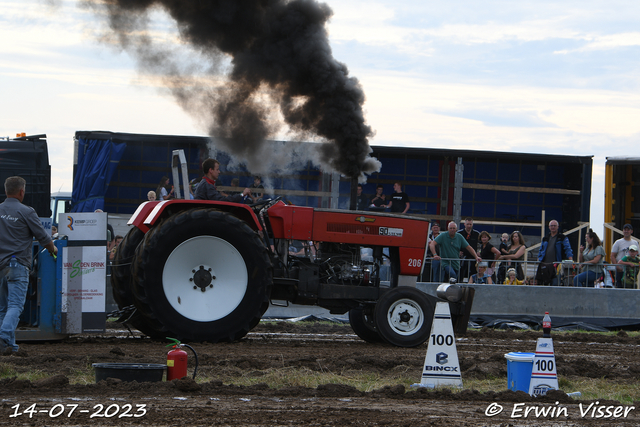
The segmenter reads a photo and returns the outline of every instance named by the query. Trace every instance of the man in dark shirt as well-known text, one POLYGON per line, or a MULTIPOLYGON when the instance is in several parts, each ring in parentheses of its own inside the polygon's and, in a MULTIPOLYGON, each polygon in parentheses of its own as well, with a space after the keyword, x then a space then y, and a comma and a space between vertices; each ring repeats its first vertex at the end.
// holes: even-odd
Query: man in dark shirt
POLYGON ((253 194, 251 196, 253 203, 257 203, 264 195, 264 187, 261 182, 261 177, 259 176, 255 176, 254 179, 254 183, 249 187, 251 190, 253 194))
MULTIPOLYGON (((466 218, 464 222, 465 228, 457 232, 462 235, 469 244, 469 245, 475 252, 477 250, 479 239, 479 232, 473 228, 473 218, 466 218)), ((476 259, 475 255, 466 250, 462 251, 462 257, 464 260, 461 264, 461 278, 469 277, 477 272, 475 264, 476 259)))
POLYGON ((394 185, 394 192, 391 197, 391 199, 388 206, 391 212, 397 213, 401 213, 405 214, 409 210, 410 206, 408 195, 402 191, 402 186, 398 181, 394 185))
POLYGON ((367 210, 368 204, 368 200, 367 196, 363 194, 363 186, 360 184, 358 184, 357 187, 356 206, 356 210, 360 210, 363 211, 367 210))
POLYGON ((376 188, 376 193, 371 200, 370 210, 375 211, 384 211, 386 208, 386 198, 383 192, 383 188, 382 184, 378 184, 376 188))
POLYGON ((251 194, 251 190, 249 188, 245 188, 242 193, 226 196, 222 195, 216 188, 215 183, 220 174, 219 161, 209 158, 204 161, 202 167, 204 175, 203 179, 197 185, 195 193, 195 199, 204 200, 229 201, 229 202, 242 203, 244 197, 251 194))

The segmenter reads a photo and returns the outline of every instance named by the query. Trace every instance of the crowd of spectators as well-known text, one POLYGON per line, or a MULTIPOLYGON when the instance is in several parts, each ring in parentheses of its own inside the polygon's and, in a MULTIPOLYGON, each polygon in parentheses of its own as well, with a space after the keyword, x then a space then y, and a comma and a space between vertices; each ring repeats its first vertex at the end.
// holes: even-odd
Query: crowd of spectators
POLYGON ((423 280, 438 282, 446 282, 451 278, 461 282, 481 284, 530 285, 546 285, 559 286, 636 288, 640 263, 637 241, 630 239, 634 229, 629 223, 623 227, 624 237, 616 241, 612 247, 611 262, 612 268, 607 268, 606 254, 599 236, 589 228, 575 262, 569 238, 560 231, 558 222, 554 219, 549 222, 549 231, 541 240, 536 263, 528 261, 535 266, 535 274, 526 275, 525 267, 525 254, 527 246, 523 234, 517 230, 509 234, 505 233, 496 237, 499 242, 497 249, 491 242, 492 236, 486 231, 478 231, 473 228, 473 218, 465 218, 464 227, 458 230, 458 225, 452 221, 447 224, 447 233, 440 233, 440 222, 432 222, 427 255, 427 267, 423 280))

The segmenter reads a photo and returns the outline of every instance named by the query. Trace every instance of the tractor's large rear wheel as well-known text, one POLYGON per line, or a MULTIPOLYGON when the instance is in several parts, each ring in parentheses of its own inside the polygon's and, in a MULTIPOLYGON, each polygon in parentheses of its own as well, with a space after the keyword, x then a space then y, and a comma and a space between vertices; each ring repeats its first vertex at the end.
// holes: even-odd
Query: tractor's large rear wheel
POLYGON ((195 209, 179 213, 169 218, 146 236, 142 247, 138 249, 136 262, 137 280, 136 303, 141 313, 158 324, 166 335, 185 341, 206 341, 213 342, 238 340, 256 325, 268 307, 272 281, 272 273, 267 249, 254 231, 245 223, 232 215, 212 209, 195 209))
POLYGON ((435 298, 415 288, 403 286, 392 289, 384 294, 377 303, 374 313, 377 331, 384 340, 393 345, 401 347, 415 347, 422 344, 429 338, 435 307, 435 298))

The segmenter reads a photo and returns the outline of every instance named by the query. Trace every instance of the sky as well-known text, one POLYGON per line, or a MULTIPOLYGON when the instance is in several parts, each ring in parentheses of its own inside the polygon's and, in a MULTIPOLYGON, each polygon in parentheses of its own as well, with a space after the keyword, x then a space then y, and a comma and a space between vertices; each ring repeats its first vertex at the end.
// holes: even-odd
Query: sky
MULTIPOLYGON (((460 149, 594 156, 591 219, 594 230, 602 236, 605 156, 638 156, 640 131, 640 3, 625 1, 514 1, 327 0, 334 13, 327 27, 334 57, 348 66, 351 75, 358 78, 365 92, 364 116, 375 132, 371 145, 460 149)), ((100 25, 94 13, 80 7, 77 0, 0 0, 0 89, 4 100, 0 104, 0 136, 15 136, 15 132, 47 133, 52 167, 52 191, 72 191, 73 136, 76 130, 106 130, 119 132, 192 135, 207 135, 199 121, 185 113, 156 81, 137 74, 135 61, 126 53, 98 41, 100 25)), ((158 32, 172 24, 159 12, 158 32)))

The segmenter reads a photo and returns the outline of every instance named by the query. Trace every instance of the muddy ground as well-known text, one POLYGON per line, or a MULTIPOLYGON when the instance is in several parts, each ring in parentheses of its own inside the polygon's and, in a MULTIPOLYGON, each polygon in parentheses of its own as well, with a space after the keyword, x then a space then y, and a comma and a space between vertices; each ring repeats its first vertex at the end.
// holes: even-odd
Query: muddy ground
MULTIPOLYGON (((151 383, 123 382, 113 379, 84 385, 72 384, 75 374, 93 363, 165 363, 166 348, 160 343, 136 335, 132 337, 117 325, 107 334, 97 337, 72 337, 62 342, 22 344, 21 353, 0 357, 0 398, 2 402, 0 425, 22 426, 61 425, 96 426, 111 425, 192 426, 485 426, 561 426, 640 425, 640 403, 600 402, 594 406, 604 406, 602 414, 619 414, 608 418, 598 417, 598 411, 581 414, 594 402, 574 399, 559 391, 550 392, 546 397, 536 399, 523 392, 507 391, 507 364, 503 354, 514 351, 534 352, 539 332, 516 332, 488 330, 469 331, 466 336, 458 338, 457 346, 463 379, 504 378, 504 390, 481 393, 474 390, 435 390, 405 388, 402 384, 365 392, 344 384, 326 384, 316 388, 294 387, 271 389, 263 383, 248 387, 215 380, 216 376, 259 376, 272 369, 327 371, 346 376, 364 372, 394 379, 411 372, 419 383, 427 346, 407 349, 360 341, 346 326, 321 324, 298 325, 284 322, 262 323, 241 342, 222 344, 197 344, 200 372, 211 381, 195 382, 190 379, 151 383), (44 372, 44 379, 31 381, 17 379, 10 374, 36 370, 44 372), (546 416, 535 416, 535 411, 550 407, 557 409, 546 416), (526 418, 523 414, 526 407, 534 407, 526 418)), ((565 379, 604 378, 614 383, 637 384, 640 377, 640 340, 621 332, 614 336, 575 334, 558 336, 554 339, 558 376, 565 379)))

